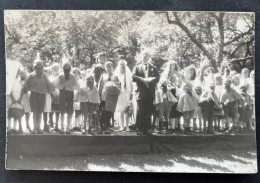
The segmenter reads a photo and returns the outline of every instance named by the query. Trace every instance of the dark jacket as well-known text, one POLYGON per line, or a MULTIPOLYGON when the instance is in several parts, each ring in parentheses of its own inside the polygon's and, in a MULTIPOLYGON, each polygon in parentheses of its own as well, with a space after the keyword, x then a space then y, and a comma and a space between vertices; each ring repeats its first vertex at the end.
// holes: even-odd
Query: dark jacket
POLYGON ((133 78, 133 82, 136 82, 137 86, 136 93, 137 100, 142 99, 146 93, 147 91, 151 91, 150 92, 152 96, 154 101, 155 91, 156 85, 159 80, 159 74, 156 68, 152 64, 148 63, 148 78, 151 77, 155 77, 155 79, 148 83, 148 90, 143 79, 145 78, 145 75, 143 71, 143 63, 140 64, 134 67, 132 77, 133 78))

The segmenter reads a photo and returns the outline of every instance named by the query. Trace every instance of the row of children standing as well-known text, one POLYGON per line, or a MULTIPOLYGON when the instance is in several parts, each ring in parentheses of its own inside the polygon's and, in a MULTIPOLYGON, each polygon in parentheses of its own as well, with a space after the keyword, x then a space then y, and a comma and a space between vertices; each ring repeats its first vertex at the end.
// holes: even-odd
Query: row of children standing
MULTIPOLYGON (((238 133, 243 133, 252 132, 254 128, 254 71, 249 72, 248 68, 244 68, 240 75, 234 71, 230 72, 230 69, 225 69, 224 74, 214 73, 214 69, 209 67, 202 68, 199 77, 196 72, 195 67, 191 66, 182 71, 179 70, 176 62, 169 62, 161 76, 160 86, 165 90, 169 90, 177 98, 177 102, 169 109, 169 112, 162 111, 160 120, 165 121, 170 121, 169 130, 166 122, 166 132, 178 132, 182 131, 180 120, 182 115, 184 132, 187 135, 197 131, 210 134, 215 134, 215 132, 238 133)), ((161 134, 161 125, 159 125, 159 131, 161 134)))

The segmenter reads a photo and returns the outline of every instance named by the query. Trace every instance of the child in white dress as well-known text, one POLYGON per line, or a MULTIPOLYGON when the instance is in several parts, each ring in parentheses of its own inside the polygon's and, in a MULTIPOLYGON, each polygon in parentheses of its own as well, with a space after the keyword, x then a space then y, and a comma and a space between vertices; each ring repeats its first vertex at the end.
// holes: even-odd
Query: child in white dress
MULTIPOLYGON (((11 103, 8 110, 9 110, 12 108, 24 109, 24 113, 29 113, 30 109, 30 105, 28 103, 28 98, 27 91, 24 96, 24 92, 22 90, 23 88, 24 80, 20 80, 23 79, 24 79, 24 73, 23 71, 21 75, 21 68, 20 68, 17 70, 17 74, 15 80, 14 80, 10 95, 11 103), (21 77, 22 74, 22 78, 21 77)), ((10 133, 11 125, 11 118, 14 118, 13 131, 15 133, 23 133, 22 124, 22 117, 16 118, 18 117, 11 116, 10 112, 9 114, 8 112, 8 133, 10 133), (19 129, 17 130, 16 128, 17 124, 17 120, 19 124, 19 129)), ((27 122, 28 124, 26 125, 29 125, 28 121, 27 122)))

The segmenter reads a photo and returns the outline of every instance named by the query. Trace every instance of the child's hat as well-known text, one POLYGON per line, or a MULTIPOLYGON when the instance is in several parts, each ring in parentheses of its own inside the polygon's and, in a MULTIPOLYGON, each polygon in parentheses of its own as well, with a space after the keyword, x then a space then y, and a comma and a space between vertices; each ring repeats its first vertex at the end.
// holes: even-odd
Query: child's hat
POLYGON ((34 65, 34 69, 35 67, 39 67, 43 68, 44 66, 43 67, 43 62, 41 60, 37 60, 35 61, 33 67, 34 65))
POLYGON ((71 64, 69 62, 65 62, 63 65, 63 69, 71 69, 71 64))

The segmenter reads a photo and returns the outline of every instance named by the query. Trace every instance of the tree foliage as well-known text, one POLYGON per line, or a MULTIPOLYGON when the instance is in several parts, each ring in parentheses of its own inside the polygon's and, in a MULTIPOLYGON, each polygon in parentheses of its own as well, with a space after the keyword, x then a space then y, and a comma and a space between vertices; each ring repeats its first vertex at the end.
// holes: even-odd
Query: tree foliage
POLYGON ((247 67, 251 69, 254 67, 254 33, 255 35, 254 15, 249 13, 201 12, 162 12, 128 11, 13 11, 5 11, 6 58, 9 60, 19 60, 24 66, 31 66, 38 52, 46 65, 56 62, 60 62, 62 58, 66 57, 76 66, 83 63, 90 67, 96 62, 96 57, 99 52, 106 52, 112 62, 116 62, 117 58, 120 57, 126 60, 131 69, 139 61, 141 60, 140 53, 142 49, 149 48, 153 51, 153 63, 159 68, 168 61, 174 60, 178 62, 179 66, 182 68, 192 64, 198 67, 202 64, 208 64, 215 68, 215 69, 228 66, 239 71, 242 67, 247 67))

